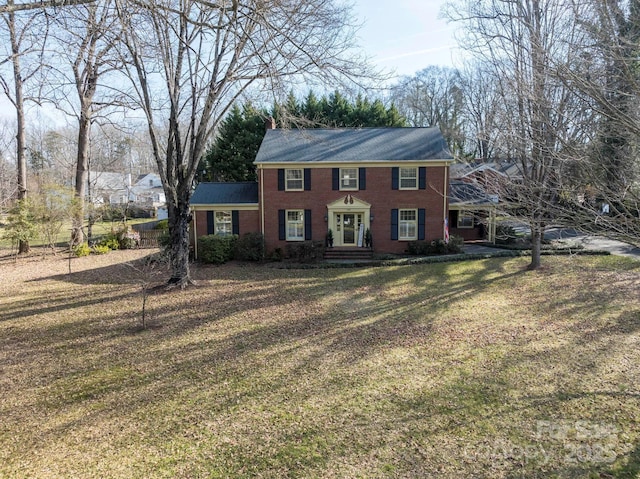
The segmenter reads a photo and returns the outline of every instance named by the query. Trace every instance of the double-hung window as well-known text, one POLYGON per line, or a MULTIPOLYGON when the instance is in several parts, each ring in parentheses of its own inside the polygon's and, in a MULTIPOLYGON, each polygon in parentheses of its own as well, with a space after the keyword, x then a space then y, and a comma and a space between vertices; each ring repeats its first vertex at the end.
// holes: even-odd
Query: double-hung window
POLYGON ((401 167, 399 170, 399 189, 418 189, 418 168, 407 168, 401 167))
POLYGON ((459 211, 457 221, 457 228, 473 228, 474 224, 474 218, 473 214, 467 211, 459 211))
POLYGON ((304 210, 286 210, 286 241, 302 241, 305 239, 304 210))
POLYGON ((399 229, 399 240, 417 240, 417 228, 418 224, 417 217, 417 210, 413 209, 400 209, 399 212, 399 221, 398 225, 399 229))
POLYGON ((304 188, 304 180, 303 169, 285 169, 285 187, 286 191, 302 191, 304 188))
POLYGON ((215 211, 214 218, 214 233, 218 235, 232 235, 232 215, 231 211, 215 211))
POLYGON ((358 190, 358 168, 340 168, 340 190, 358 190))

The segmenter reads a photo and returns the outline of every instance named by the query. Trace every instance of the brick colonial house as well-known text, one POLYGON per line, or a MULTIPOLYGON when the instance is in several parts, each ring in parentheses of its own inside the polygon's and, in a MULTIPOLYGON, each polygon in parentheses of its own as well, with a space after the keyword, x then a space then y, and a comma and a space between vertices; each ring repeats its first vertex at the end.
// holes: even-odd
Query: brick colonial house
POLYGON ((238 183, 200 183, 193 194, 191 208, 194 215, 191 232, 197 252, 197 237, 208 234, 261 232, 264 236, 266 250, 284 249, 288 243, 310 240, 324 241, 328 231, 332 230, 334 247, 342 249, 363 248, 365 230, 370 229, 375 253, 403 253, 410 241, 443 239, 448 219, 452 235, 456 233, 457 224, 451 224, 449 213, 449 166, 454 160, 438 128, 357 128, 289 130, 268 128, 256 158, 258 181, 238 183))

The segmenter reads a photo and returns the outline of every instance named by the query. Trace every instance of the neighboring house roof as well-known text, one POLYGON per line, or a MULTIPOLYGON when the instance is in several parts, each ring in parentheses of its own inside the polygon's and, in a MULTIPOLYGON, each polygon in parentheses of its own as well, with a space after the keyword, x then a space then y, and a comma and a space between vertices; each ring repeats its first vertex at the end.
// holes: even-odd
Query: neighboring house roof
POLYGON ((451 206, 462 205, 472 205, 476 206, 483 205, 495 205, 497 198, 488 195, 483 188, 475 184, 452 180, 449 183, 449 203, 451 206))
POLYGON ((190 203, 192 205, 229 204, 258 204, 258 182, 231 182, 227 183, 221 182, 204 182, 198 184, 192 196, 190 203))
POLYGON ((162 187, 161 179, 159 175, 154 173, 147 173, 139 175, 135 180, 134 185, 142 187, 153 188, 162 187))
POLYGON ((123 189, 131 186, 131 180, 130 175, 119 173, 93 171, 89 171, 88 179, 92 188, 99 190, 110 190, 114 191, 123 189))
POLYGON ((497 169, 495 163, 458 163, 450 165, 450 177, 453 179, 461 179, 476 173, 487 171, 491 171, 501 176, 506 176, 505 172, 497 169))
POLYGON ((517 179, 522 177, 522 172, 521 165, 515 161, 507 160, 483 163, 457 163, 450 165, 450 178, 461 179, 476 173, 490 171, 499 175, 513 179, 517 179))
POLYGON ((493 168, 498 171, 512 179, 522 178, 522 168, 520 164, 516 162, 512 161, 502 161, 504 162, 494 163, 493 168))
POLYGON ((345 162, 409 161, 432 160, 454 160, 442 135, 438 128, 340 128, 336 129, 273 129, 267 131, 257 155, 255 163, 345 162))

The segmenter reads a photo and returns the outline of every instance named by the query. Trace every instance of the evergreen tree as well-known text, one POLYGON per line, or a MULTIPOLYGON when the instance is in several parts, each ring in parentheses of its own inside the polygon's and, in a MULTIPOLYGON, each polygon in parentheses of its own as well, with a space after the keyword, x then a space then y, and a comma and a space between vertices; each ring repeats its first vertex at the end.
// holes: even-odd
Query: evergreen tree
POLYGON ((407 124, 393 104, 387 108, 378 98, 372 102, 360 95, 352 102, 337 91, 319 99, 311 90, 301 103, 293 93, 289 94, 284 104, 274 104, 270 113, 256 109, 250 102, 240 107, 236 104, 222 123, 216 139, 205 156, 200 175, 202 179, 209 181, 252 181, 257 178, 253 162, 265 133, 265 120, 270 116, 274 118, 278 126, 292 128, 355 127, 401 127, 407 124))
POLYGON ((214 143, 205 156, 206 171, 205 178, 210 181, 256 181, 256 172, 253 163, 264 134, 264 122, 268 115, 255 109, 251 103, 246 103, 241 109, 235 104, 230 113, 222 122, 219 133, 214 143))

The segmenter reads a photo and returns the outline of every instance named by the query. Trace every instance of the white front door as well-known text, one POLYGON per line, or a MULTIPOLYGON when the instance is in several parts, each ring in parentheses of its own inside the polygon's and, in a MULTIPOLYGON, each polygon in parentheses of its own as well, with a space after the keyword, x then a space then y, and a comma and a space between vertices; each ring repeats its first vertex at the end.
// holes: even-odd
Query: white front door
POLYGON ((337 236, 341 246, 357 246, 358 242, 358 234, 363 221, 364 213, 336 213, 335 220, 337 236))

